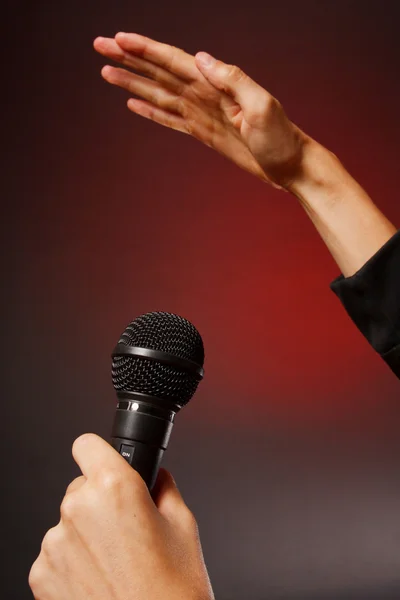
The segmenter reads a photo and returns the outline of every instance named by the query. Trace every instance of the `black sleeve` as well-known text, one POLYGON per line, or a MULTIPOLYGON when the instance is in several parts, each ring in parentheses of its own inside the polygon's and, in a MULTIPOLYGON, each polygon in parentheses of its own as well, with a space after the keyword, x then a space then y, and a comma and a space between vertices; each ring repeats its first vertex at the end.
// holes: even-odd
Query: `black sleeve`
POLYGON ((332 282, 330 287, 339 298, 353 321, 372 346, 381 356, 396 375, 400 378, 400 229, 364 266, 351 277, 346 278, 342 275, 332 282))

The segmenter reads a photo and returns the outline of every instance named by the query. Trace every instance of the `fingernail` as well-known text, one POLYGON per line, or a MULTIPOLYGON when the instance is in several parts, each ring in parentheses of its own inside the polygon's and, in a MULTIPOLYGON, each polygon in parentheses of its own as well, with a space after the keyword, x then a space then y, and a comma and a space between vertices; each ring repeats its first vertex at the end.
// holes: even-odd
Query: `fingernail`
POLYGON ((200 52, 197 56, 198 59, 201 63, 203 65, 206 67, 210 67, 217 61, 209 54, 204 52, 200 52))

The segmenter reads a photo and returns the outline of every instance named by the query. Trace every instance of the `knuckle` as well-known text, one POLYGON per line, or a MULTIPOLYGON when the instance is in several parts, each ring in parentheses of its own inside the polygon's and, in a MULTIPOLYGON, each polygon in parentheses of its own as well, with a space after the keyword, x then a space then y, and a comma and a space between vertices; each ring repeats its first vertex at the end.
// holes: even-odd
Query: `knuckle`
POLYGON ((67 495, 78 489, 86 480, 87 479, 83 476, 80 476, 76 478, 67 486, 66 493, 65 495, 67 495))
POLYGON ((193 532, 197 532, 198 530, 198 526, 197 521, 194 514, 193 513, 186 505, 182 510, 180 517, 182 525, 183 525, 185 529, 190 531, 193 532))
POLYGON ((58 525, 55 527, 51 527, 46 534, 43 539, 42 546, 44 545, 46 548, 50 548, 57 545, 61 540, 61 530, 59 526, 58 525))
POLYGON ((117 500, 130 496, 132 493, 137 494, 146 491, 147 493, 147 487, 143 479, 138 472, 132 469, 127 473, 116 471, 106 471, 102 473, 98 482, 98 486, 103 494, 108 496, 108 498, 117 500))
POLYGON ((278 108, 278 102, 273 96, 266 92, 260 99, 256 109, 256 113, 261 116, 265 117, 271 115, 272 112, 278 108))
POLYGON ((235 65, 227 65, 227 76, 232 83, 237 83, 241 81, 245 76, 245 74, 242 69, 235 65))
POLYGON ((72 521, 75 517, 77 513, 78 505, 75 494, 70 493, 69 495, 66 495, 62 501, 60 508, 60 513, 62 518, 67 521, 72 521))
POLYGON ((47 531, 42 541, 41 548, 42 553, 46 555, 50 555, 55 547, 60 543, 61 539, 60 531, 59 527, 54 527, 47 531))
POLYGON ((41 587, 42 583, 45 579, 45 572, 38 559, 33 563, 28 576, 28 584, 32 591, 32 592, 37 593, 41 587))
POLYGON ((109 497, 117 499, 129 496, 133 493, 135 494, 142 493, 143 491, 147 492, 147 487, 141 475, 135 469, 130 469, 130 473, 122 473, 118 471, 109 471, 102 473, 99 482, 99 487, 103 494, 107 494, 109 497))
POLYGON ((122 474, 117 471, 111 471, 105 470, 100 477, 99 484, 103 491, 107 491, 114 492, 119 491, 125 487, 126 483, 126 478, 122 474))

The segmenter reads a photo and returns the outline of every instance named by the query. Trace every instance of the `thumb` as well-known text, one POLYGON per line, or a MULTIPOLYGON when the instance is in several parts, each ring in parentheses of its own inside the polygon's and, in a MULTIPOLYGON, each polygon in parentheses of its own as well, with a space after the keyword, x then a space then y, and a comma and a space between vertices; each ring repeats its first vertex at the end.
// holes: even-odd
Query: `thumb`
POLYGON ((258 84, 241 70, 238 66, 226 64, 216 59, 209 54, 204 52, 198 52, 195 57, 196 66, 207 80, 216 88, 227 93, 244 109, 256 106, 260 101, 265 100, 270 96, 267 91, 258 84))
POLYGON ((190 512, 184 501, 182 496, 178 489, 173 476, 165 468, 160 468, 156 482, 152 492, 152 496, 156 506, 160 513, 168 520, 177 521, 181 522, 185 514, 190 512))

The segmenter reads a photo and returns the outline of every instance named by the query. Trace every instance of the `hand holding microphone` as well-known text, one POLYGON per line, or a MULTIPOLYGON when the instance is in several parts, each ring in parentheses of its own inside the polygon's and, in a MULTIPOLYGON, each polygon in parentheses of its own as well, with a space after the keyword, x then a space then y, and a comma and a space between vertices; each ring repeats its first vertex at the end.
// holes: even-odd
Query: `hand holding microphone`
POLYGON ((60 523, 45 534, 39 556, 33 565, 29 577, 29 584, 36 600, 112 600, 210 600, 214 598, 203 557, 195 518, 184 502, 171 475, 162 468, 153 487, 161 458, 168 441, 174 415, 192 396, 199 381, 204 353, 200 335, 188 321, 168 313, 150 313, 139 318, 128 326, 114 352, 113 379, 120 400, 113 431, 113 447, 94 434, 83 435, 73 444, 73 455, 83 474, 71 483, 62 502, 60 523), (121 345, 137 349, 131 354, 125 352, 121 345), (123 447, 128 447, 132 453, 125 457, 123 447), (146 358, 146 349, 153 355, 146 358))
POLYGON ((85 600, 90 597, 100 600, 212 600, 213 596, 203 558, 195 519, 185 504, 171 476, 167 471, 161 470, 153 494, 153 500, 142 478, 107 442, 92 434, 87 434, 77 439, 73 447, 73 456, 84 474, 70 484, 61 506, 61 518, 59 524, 48 531, 43 540, 41 551, 30 572, 29 583, 36 600, 85 600))

